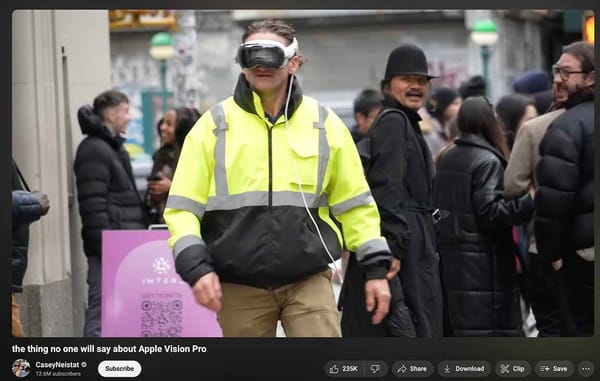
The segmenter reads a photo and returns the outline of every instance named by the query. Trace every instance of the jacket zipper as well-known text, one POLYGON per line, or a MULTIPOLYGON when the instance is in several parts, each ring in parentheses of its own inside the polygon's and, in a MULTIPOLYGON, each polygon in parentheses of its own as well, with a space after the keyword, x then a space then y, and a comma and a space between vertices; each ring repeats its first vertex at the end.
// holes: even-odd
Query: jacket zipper
MULTIPOLYGON (((271 273, 274 273, 273 265, 273 261, 275 254, 274 250, 273 237, 273 233, 275 230, 273 214, 273 201, 272 203, 273 195, 273 163, 272 140, 272 130, 276 124, 269 125, 268 119, 265 117, 265 124, 267 128, 268 132, 268 139, 269 175, 268 206, 270 217, 270 230, 269 228, 270 233, 269 237, 270 241, 271 251, 270 249, 271 254, 270 269, 271 273)), ((275 297, 275 289, 270 286, 268 288, 273 294, 275 297)))
MULTIPOLYGON (((269 126, 269 124, 265 121, 266 126, 268 131, 268 159, 269 171, 268 175, 269 179, 268 198, 268 206, 270 217, 269 221, 270 227, 269 231, 270 248, 271 255, 270 268, 271 273, 273 273, 273 261, 274 253, 273 234, 274 228, 273 207, 272 203, 273 191, 273 176, 272 143, 272 131, 273 125, 269 126)), ((269 290, 273 289, 269 286, 269 290)))

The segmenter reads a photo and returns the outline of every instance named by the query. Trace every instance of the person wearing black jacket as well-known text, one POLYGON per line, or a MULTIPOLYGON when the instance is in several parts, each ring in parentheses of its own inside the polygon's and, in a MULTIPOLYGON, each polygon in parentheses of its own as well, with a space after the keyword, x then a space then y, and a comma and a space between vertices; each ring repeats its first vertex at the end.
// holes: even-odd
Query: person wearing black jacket
POLYGON ((155 153, 153 157, 153 165, 150 176, 148 178, 148 188, 144 202, 148 212, 148 222, 151 224, 164 224, 163 214, 168 194, 180 151, 187 134, 200 116, 199 111, 191 107, 177 107, 166 112, 163 118, 159 122, 158 129, 162 145, 155 153))
POLYGON ((88 135, 78 147, 74 163, 80 215, 82 222, 82 236, 84 244, 84 250, 88 260, 88 306, 85 319, 84 336, 98 337, 100 333, 102 231, 109 230, 146 229, 146 220, 143 205, 136 188, 129 156, 123 146, 124 138, 120 135, 125 133, 130 118, 128 97, 121 92, 110 90, 100 94, 94 99, 93 106, 85 105, 78 110, 78 120, 83 134, 88 135))
POLYGON ((515 256, 517 252, 511 233, 511 226, 522 223, 530 219, 533 213, 533 202, 529 194, 511 199, 503 199, 503 177, 508 149, 491 104, 485 97, 477 96, 466 99, 458 112, 457 122, 460 133, 454 143, 441 153, 437 163, 433 194, 434 205, 448 214, 436 224, 439 230, 438 241, 443 270, 442 279, 447 298, 447 308, 450 330, 447 334, 455 336, 523 336, 520 312, 515 256))
POLYGON ((381 87, 384 96, 383 109, 373 123, 366 136, 358 145, 366 177, 381 216, 381 230, 394 256, 392 267, 400 268, 398 275, 389 279, 392 301, 389 313, 383 324, 373 325, 370 320, 370 314, 365 311, 362 292, 366 275, 355 264, 352 256, 346 273, 345 284, 340 305, 343 309, 342 320, 342 336, 375 336, 442 337, 442 292, 439 274, 439 260, 436 250, 435 234, 431 203, 431 187, 434 172, 432 158, 419 126, 420 117, 417 111, 422 106, 429 91, 429 80, 435 77, 428 74, 425 53, 416 45, 402 45, 390 53, 381 87))
POLYGON ((16 302, 15 294, 23 292, 23 279, 27 268, 28 260, 29 232, 29 225, 48 213, 50 206, 48 198, 46 194, 38 191, 31 192, 16 163, 13 158, 12 167, 12 238, 11 253, 12 325, 12 335, 16 337, 20 337, 24 336, 23 327, 21 323, 19 306, 16 302))
POLYGON ((555 271, 559 272, 564 281, 571 314, 574 318, 576 336, 589 336, 593 335, 594 315, 594 143, 594 103, 595 69, 594 46, 586 42, 577 42, 564 47, 560 59, 553 67, 553 82, 563 96, 566 111, 557 117, 548 128, 540 145, 540 161, 536 168, 538 187, 536 193, 534 227, 539 254, 551 260, 555 271))
POLYGON ((174 111, 170 110, 158 121, 157 130, 160 137, 161 146, 152 156, 153 162, 153 166, 147 180, 147 189, 144 195, 144 203, 149 225, 164 224, 162 214, 164 211, 164 199, 166 199, 174 171, 176 162, 177 150, 175 146, 175 130, 176 116, 174 111), (149 184, 152 183, 164 182, 166 183, 166 191, 160 193, 160 199, 152 199, 149 184), (162 193, 166 193, 163 197, 162 193))

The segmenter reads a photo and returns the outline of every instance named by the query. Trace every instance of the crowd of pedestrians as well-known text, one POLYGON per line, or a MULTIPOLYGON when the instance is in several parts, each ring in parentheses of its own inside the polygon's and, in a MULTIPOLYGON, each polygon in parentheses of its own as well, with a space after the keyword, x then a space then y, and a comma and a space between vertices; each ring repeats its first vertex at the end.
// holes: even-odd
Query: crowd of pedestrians
MULTIPOLYGON (((514 92, 501 97, 494 105, 485 95, 487 85, 481 76, 472 76, 457 88, 437 87, 424 51, 414 44, 401 45, 390 51, 379 89, 364 89, 354 103, 356 126, 348 129, 333 111, 303 93, 297 74, 305 62, 294 28, 281 21, 265 20, 249 24, 235 57, 242 70, 232 95, 201 115, 195 108, 179 107, 167 111, 156 127, 162 143, 155 156, 146 194, 137 190, 123 137, 131 118, 128 99, 122 92, 107 90, 77 112, 84 139, 78 147, 74 164, 84 249, 88 262, 88 299, 84 336, 100 336, 102 237, 103 230, 145 229, 152 224, 167 224, 177 273, 188 283, 198 304, 216 312, 224 336, 274 336, 279 320, 287 336, 385 336, 408 337, 478 336, 591 336, 594 322, 594 152, 594 47, 585 41, 568 44, 550 71, 531 70, 514 80, 514 92), (329 265, 344 255, 342 288, 337 308, 331 285, 333 273, 329 265)), ((27 263, 27 226, 48 212, 49 202, 42 192, 31 192, 13 162, 13 292, 19 292, 27 263)), ((22 330, 13 294, 13 335, 22 336, 22 330)))

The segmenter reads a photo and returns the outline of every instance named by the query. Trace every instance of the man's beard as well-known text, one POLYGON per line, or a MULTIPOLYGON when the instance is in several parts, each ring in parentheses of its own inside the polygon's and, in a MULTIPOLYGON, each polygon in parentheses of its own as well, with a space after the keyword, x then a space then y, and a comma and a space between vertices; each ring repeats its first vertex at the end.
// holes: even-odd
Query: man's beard
POLYGON ((567 107, 571 107, 578 104, 588 100, 593 99, 594 93, 594 86, 576 86, 575 91, 569 91, 572 89, 566 88, 562 88, 567 90, 568 94, 568 99, 561 103, 567 107))

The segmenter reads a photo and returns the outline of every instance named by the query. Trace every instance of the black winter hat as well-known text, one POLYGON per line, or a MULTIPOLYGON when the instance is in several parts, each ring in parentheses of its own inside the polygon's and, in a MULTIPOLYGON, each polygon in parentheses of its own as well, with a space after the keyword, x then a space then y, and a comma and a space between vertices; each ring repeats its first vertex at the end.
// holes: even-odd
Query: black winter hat
POLYGON ((483 77, 479 75, 476 75, 471 77, 466 81, 461 84, 459 88, 459 92, 463 100, 468 98, 472 96, 485 96, 486 92, 486 83, 483 77))
POLYGON ((411 44, 407 44, 398 47, 391 52, 388 58, 386 67, 384 80, 389 80, 398 75, 422 75, 427 77, 427 79, 436 78, 438 76, 428 75, 428 67, 425 55, 422 49, 415 45, 411 44))

